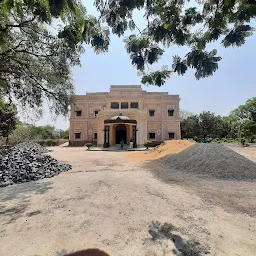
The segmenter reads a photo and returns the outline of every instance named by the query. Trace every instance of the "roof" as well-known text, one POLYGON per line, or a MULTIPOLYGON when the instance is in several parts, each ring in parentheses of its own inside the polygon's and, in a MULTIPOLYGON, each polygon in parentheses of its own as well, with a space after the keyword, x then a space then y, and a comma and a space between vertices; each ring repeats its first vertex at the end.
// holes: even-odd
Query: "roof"
POLYGON ((137 121, 129 118, 130 117, 124 116, 120 113, 120 115, 112 117, 112 118, 105 120, 104 121, 105 124, 112 123, 122 123, 133 124, 137 124, 137 121))
POLYGON ((119 116, 115 116, 109 119, 111 120, 115 120, 119 119, 124 120, 130 120, 130 118, 126 116, 120 115, 119 116))

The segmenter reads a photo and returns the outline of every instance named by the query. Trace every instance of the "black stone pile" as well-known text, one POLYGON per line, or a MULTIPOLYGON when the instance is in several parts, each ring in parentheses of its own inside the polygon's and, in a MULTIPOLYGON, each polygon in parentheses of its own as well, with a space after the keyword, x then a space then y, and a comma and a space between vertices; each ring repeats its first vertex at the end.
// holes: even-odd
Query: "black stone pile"
POLYGON ((202 144, 198 143, 175 155, 168 155, 154 162, 154 166, 155 172, 165 180, 171 180, 186 174, 206 179, 238 180, 239 181, 251 181, 256 180, 256 164, 243 156, 222 145, 216 144, 202 144))
POLYGON ((60 164, 57 160, 46 154, 48 151, 47 149, 36 143, 32 142, 25 142, 17 145, 7 150, 0 152, 0 187, 8 186, 14 183, 21 183, 45 178, 49 178, 57 175, 62 172, 70 170, 72 167, 68 164, 60 164))

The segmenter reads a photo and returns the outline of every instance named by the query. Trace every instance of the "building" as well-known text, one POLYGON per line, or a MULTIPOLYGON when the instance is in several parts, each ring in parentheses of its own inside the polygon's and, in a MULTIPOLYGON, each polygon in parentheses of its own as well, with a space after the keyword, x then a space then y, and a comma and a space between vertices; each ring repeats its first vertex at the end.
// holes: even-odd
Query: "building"
POLYGON ((138 85, 117 85, 111 86, 109 92, 86 93, 86 95, 75 95, 75 105, 71 111, 70 124, 70 132, 69 137, 71 146, 82 146, 87 142, 93 142, 99 146, 106 147, 120 143, 123 138, 127 145, 132 137, 135 145, 143 145, 146 140, 150 140, 159 142, 170 139, 180 139, 179 103, 180 99, 178 95, 170 95, 166 92, 146 92, 138 85))

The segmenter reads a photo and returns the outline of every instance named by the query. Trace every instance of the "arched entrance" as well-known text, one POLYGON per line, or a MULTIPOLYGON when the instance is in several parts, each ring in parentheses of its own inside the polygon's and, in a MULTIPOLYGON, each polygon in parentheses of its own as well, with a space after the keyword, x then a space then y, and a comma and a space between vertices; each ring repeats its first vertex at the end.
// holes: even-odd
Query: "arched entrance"
POLYGON ((122 139, 123 139, 125 144, 127 143, 127 129, 125 125, 124 124, 120 124, 116 126, 115 137, 116 144, 120 144, 122 139))
POLYGON ((129 143, 130 138, 133 138, 134 142, 134 148, 138 147, 137 146, 137 121, 126 116, 122 116, 121 112, 119 116, 115 116, 109 119, 104 120, 104 143, 103 147, 108 147, 111 145, 116 144, 120 144, 122 139, 124 140, 125 144, 129 143))

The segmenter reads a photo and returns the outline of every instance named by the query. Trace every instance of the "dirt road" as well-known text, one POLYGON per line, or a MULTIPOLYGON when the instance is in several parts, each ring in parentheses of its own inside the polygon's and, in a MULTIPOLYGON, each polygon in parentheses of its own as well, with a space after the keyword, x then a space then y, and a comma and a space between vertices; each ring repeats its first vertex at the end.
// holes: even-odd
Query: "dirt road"
MULTIPOLYGON (((94 247, 104 250, 112 256, 144 256, 185 255, 177 252, 195 252, 195 255, 204 255, 209 251, 211 255, 256 255, 256 220, 255 216, 224 209, 220 204, 207 200, 187 185, 171 183, 167 184, 157 179, 142 163, 130 161, 125 158, 125 153, 113 152, 88 152, 81 148, 55 147, 51 155, 59 160, 73 164, 72 170, 50 179, 15 185, 0 189, 0 255, 7 256, 61 256, 68 252, 94 247)), ((255 199, 256 191, 251 191, 255 199)), ((223 198, 226 190, 222 188, 223 198)))

